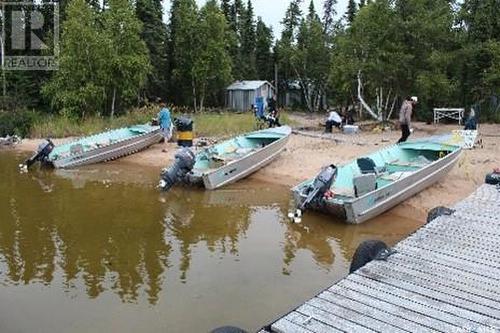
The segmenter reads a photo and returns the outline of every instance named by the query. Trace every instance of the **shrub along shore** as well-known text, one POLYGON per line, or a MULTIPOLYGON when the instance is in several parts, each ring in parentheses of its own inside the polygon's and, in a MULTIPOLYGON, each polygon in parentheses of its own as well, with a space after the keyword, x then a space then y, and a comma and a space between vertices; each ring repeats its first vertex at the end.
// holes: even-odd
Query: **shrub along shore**
MULTIPOLYGON (((149 122, 158 115, 159 108, 154 106, 131 110, 117 117, 112 118, 99 116, 90 116, 82 120, 62 115, 52 115, 42 114, 32 111, 0 112, 0 136, 16 134, 22 137, 37 138, 59 138, 89 135, 112 129, 149 122)), ((225 110, 197 113, 187 113, 173 107, 173 117, 185 115, 194 120, 196 135, 214 137, 234 135, 254 130, 256 125, 254 116, 251 112, 243 113, 237 113, 225 110)), ((288 116, 284 113, 280 116, 285 123, 289 123, 288 116)))

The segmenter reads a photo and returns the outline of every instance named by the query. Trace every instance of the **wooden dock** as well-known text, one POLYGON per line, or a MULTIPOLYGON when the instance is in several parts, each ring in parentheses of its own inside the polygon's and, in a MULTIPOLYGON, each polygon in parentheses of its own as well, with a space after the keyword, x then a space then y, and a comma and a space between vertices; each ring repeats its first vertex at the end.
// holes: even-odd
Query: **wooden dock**
POLYGON ((483 185, 474 194, 452 207, 457 211, 449 216, 441 216, 427 224, 394 247, 397 252, 384 261, 374 261, 327 289, 261 331, 267 332, 451 332, 500 333, 500 189, 491 185, 483 185))

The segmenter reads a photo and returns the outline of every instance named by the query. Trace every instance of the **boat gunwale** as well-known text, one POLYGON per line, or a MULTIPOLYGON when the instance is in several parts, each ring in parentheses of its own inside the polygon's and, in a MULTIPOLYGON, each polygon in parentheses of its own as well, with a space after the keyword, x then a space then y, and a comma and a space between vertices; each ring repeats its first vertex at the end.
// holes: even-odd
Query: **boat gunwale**
MULTIPOLYGON (((441 158, 439 158, 424 166, 412 172, 411 176, 418 174, 425 170, 430 168, 435 165, 451 158, 449 158, 455 154, 461 155, 460 154, 463 148, 459 147, 457 149, 453 151, 449 154, 441 158)), ((408 177, 405 177, 398 179, 391 182, 373 191, 366 193, 363 195, 359 197, 354 198, 350 198, 344 201, 345 204, 345 202, 349 203, 353 203, 370 195, 388 187, 393 185, 398 184, 407 178, 408 177)), ((425 151, 425 148, 420 150, 425 151)))
MULTIPOLYGON (((458 160, 462 152, 462 148, 459 149, 444 157, 435 161, 443 164, 442 166, 433 171, 425 177, 413 183, 414 186, 406 187, 389 196, 383 200, 359 213, 353 212, 354 217, 353 221, 346 219, 346 221, 352 224, 359 224, 366 220, 365 218, 358 219, 364 216, 371 211, 386 204, 395 198, 405 193, 409 190, 416 186, 424 183, 429 179, 440 174, 445 169, 454 165, 458 160)), ((360 197, 349 200, 342 204, 338 204, 330 202, 328 204, 332 206, 336 205, 344 207, 347 205, 352 207, 357 202, 365 198, 365 196, 372 196, 378 194, 379 190, 386 189, 389 187, 395 187, 407 177, 405 177, 389 184, 374 191, 368 193, 360 197)), ((417 175, 430 168, 437 165, 434 162, 414 172, 410 177, 417 175)))
MULTIPOLYGON (((225 167, 234 163, 245 159, 271 146, 284 139, 289 138, 292 133, 290 126, 281 126, 284 127, 289 127, 290 131, 271 143, 267 145, 245 155, 238 159, 232 160, 217 168, 197 169, 196 175, 202 177, 205 175, 209 175, 225 167), (204 171, 197 171, 202 170, 204 171)), ((221 144, 227 141, 231 141, 236 139, 240 137, 245 137, 250 134, 255 133, 260 131, 255 131, 242 135, 240 135, 232 139, 229 139, 220 143, 221 144)), ((210 146, 205 149, 209 149, 215 145, 210 146)))
MULTIPOLYGON (((324 206, 331 207, 335 207, 343 210, 345 214, 344 219, 349 223, 355 224, 363 222, 364 220, 358 222, 357 218, 358 214, 354 214, 354 221, 349 220, 347 217, 347 213, 346 206, 352 206, 358 202, 383 191, 390 187, 396 187, 408 178, 419 174, 434 167, 438 164, 444 164, 439 168, 430 174, 435 175, 443 169, 456 163, 463 150, 460 146, 448 145, 456 148, 447 155, 437 159, 417 170, 411 175, 394 181, 363 195, 359 197, 346 199, 336 203, 334 198, 330 199, 324 200, 324 206)), ((312 180, 312 178, 300 183, 292 188, 292 192, 302 200, 306 198, 300 191, 306 184, 312 180)), ((383 202, 385 203, 404 192, 404 190, 400 190, 386 198, 383 202)), ((377 151, 389 149, 397 145, 394 144, 377 151)), ((364 211, 365 212, 381 205, 377 204, 364 211)), ((349 161, 341 166, 347 165, 353 161, 349 161)), ((421 151, 425 151, 427 149, 420 149, 421 151)))
MULTIPOLYGON (((48 161, 51 162, 58 161, 71 158, 76 158, 79 156, 83 156, 84 154, 92 152, 99 149, 108 148, 114 145, 146 136, 153 134, 157 134, 154 132, 160 132, 160 127, 156 126, 150 126, 155 129, 150 131, 132 136, 131 137, 118 140, 112 143, 107 144, 100 147, 94 147, 83 152, 78 154, 71 154, 67 157, 51 159, 48 161)), ((94 138, 102 134, 121 130, 128 129, 134 126, 130 126, 126 127, 123 127, 111 130, 98 133, 88 136, 83 136, 76 139, 72 141, 67 142, 60 145, 56 146, 56 148, 61 146, 74 144, 84 139, 94 138)))
MULTIPOLYGON (((120 140, 108 145, 103 146, 94 148, 86 151, 79 154, 73 154, 63 158, 51 160, 48 161, 53 164, 57 168, 70 168, 85 164, 81 164, 81 160, 90 158, 98 156, 108 151, 112 151, 116 149, 122 149, 126 148, 131 145, 146 141, 147 141, 150 137, 152 141, 157 135, 158 143, 162 136, 159 128, 152 131, 135 136, 125 139, 120 140), (115 146, 119 146, 122 145, 122 147, 113 147, 115 146)), ((155 144, 156 140, 149 145, 149 146, 155 144)), ((101 162, 106 161, 104 158, 101 162)))
POLYGON ((244 178, 250 174, 256 172, 265 165, 268 165, 264 161, 269 163, 281 153, 290 137, 291 133, 283 137, 260 149, 256 151, 246 155, 240 159, 235 160, 231 161, 224 165, 216 169, 211 169, 211 172, 202 174, 202 176, 205 188, 212 190, 226 185, 230 183, 235 181, 235 179, 244 178), (275 146, 279 144, 283 146, 274 153, 261 161, 263 162, 258 164, 246 169, 251 171, 246 175, 244 171, 242 175, 237 173, 236 177, 230 178, 225 181, 220 183, 216 186, 207 187, 206 184, 209 177, 223 168, 229 166, 233 164, 242 162, 249 159, 257 154, 270 150, 275 146))
MULTIPOLYGON (((286 125, 280 127, 287 130, 279 134, 283 137, 281 137, 269 144, 255 151, 249 153, 238 159, 232 160, 217 168, 211 169, 204 169, 204 171, 194 173, 194 177, 201 178, 206 189, 215 189, 231 183, 236 178, 231 178, 225 181, 214 187, 207 187, 208 179, 209 177, 220 170, 233 164, 241 162, 247 160, 252 157, 261 152, 271 150, 270 148, 282 143, 285 139, 286 141, 281 149, 271 156, 275 158, 282 150, 286 144, 292 133, 291 127, 286 125)), ((232 139, 233 140, 239 137, 244 137, 251 134, 256 133, 263 131, 268 131, 271 129, 265 129, 263 130, 250 132, 246 134, 238 136, 232 139)), ((251 172, 252 173, 258 170, 256 170, 251 172)), ((247 176, 246 174, 243 178, 247 176)), ((265 159, 266 161, 269 159, 265 159)))

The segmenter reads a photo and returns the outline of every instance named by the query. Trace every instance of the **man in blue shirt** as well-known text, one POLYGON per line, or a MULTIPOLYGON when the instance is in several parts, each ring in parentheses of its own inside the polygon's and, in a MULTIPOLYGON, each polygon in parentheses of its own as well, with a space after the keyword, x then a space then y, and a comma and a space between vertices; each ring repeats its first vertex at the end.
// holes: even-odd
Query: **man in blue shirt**
POLYGON ((160 103, 160 111, 158 115, 158 121, 165 140, 167 142, 171 139, 172 135, 173 125, 171 117, 170 111, 166 106, 164 102, 160 103))

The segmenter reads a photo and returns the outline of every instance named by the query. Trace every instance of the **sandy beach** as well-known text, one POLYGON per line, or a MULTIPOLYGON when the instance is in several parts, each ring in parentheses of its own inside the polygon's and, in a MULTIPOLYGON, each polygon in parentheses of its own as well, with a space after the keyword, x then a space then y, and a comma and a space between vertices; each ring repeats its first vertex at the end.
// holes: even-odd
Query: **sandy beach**
MULTIPOLYGON (((284 152, 272 164, 250 176, 256 180, 290 186, 315 175, 321 167, 330 163, 340 164, 390 145, 397 141, 400 135, 400 131, 392 130, 380 132, 366 130, 360 133, 351 135, 343 134, 335 130, 332 134, 323 134, 322 129, 319 125, 320 118, 316 116, 293 116, 294 121, 299 124, 296 128, 302 128, 292 135, 284 152)), ((470 150, 464 150, 459 162, 450 173, 439 182, 396 207, 396 213, 403 213, 408 207, 424 216, 429 209, 439 205, 450 205, 472 193, 484 180, 485 175, 495 167, 500 167, 500 125, 483 124, 480 128, 480 137, 483 145, 470 150)), ((120 165, 153 167, 159 170, 171 163, 177 147, 175 143, 157 144, 146 150, 113 162, 120 165)), ((422 123, 414 123, 414 132, 410 139, 449 132, 460 127, 456 125, 429 125, 422 123)), ((41 140, 25 139, 15 149, 23 151, 34 151, 41 140)), ((59 143, 71 139, 59 139, 54 141, 59 143)))

